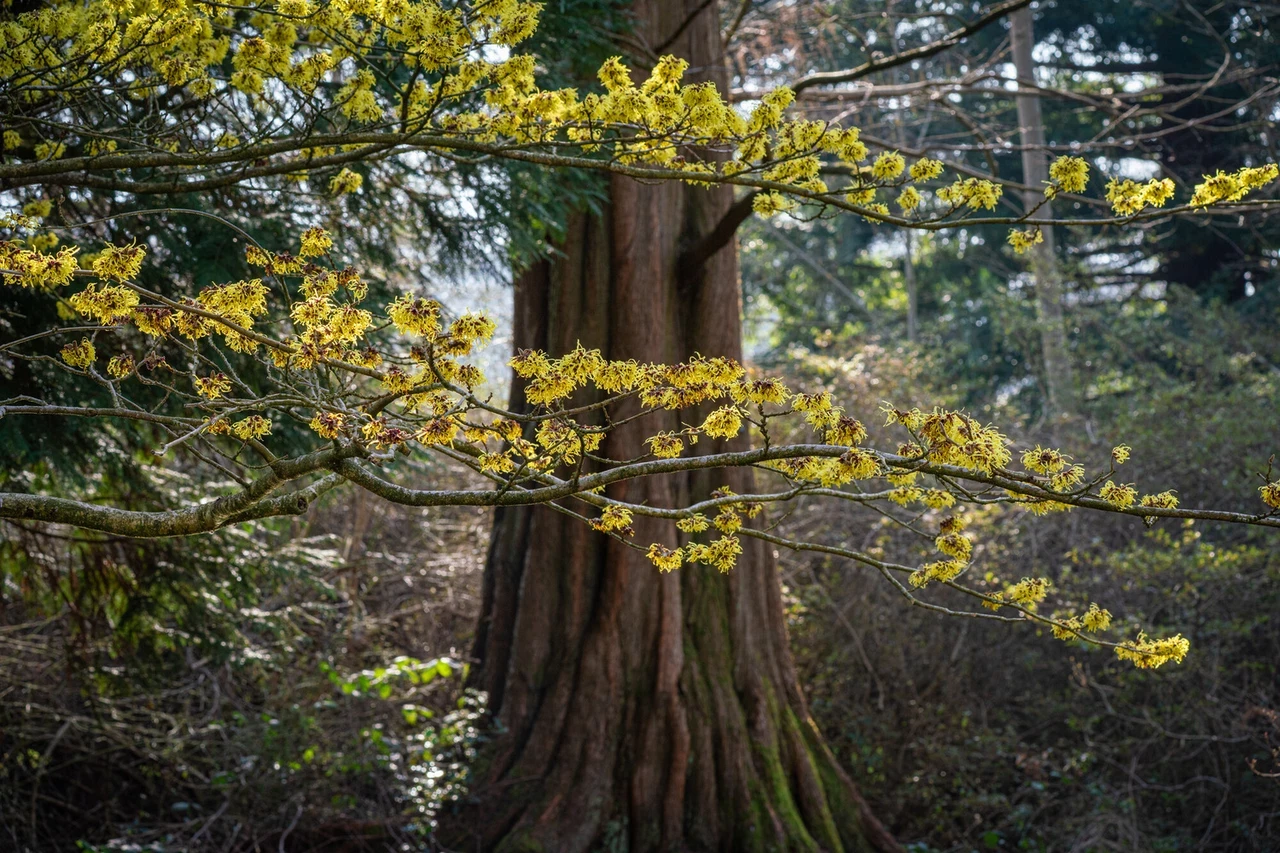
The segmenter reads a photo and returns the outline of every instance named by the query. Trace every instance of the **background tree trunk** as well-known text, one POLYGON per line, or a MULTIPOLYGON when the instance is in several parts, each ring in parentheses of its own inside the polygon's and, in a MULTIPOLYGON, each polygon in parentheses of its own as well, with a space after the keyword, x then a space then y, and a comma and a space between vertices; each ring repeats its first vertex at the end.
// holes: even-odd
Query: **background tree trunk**
MULTIPOLYGON (((794 673, 773 555, 763 543, 745 538, 739 566, 727 576, 697 565, 662 575, 639 553, 548 507, 498 510, 487 564, 472 683, 490 693, 490 709, 502 732, 482 749, 470 800, 446 821, 442 838, 459 850, 631 851, 748 850, 860 851, 900 849, 873 816, 818 734, 794 673)), ((731 190, 643 184, 615 177, 604 214, 576 216, 556 258, 538 264, 517 279, 515 297, 515 345, 562 353, 580 342, 618 360, 677 361, 694 353, 741 358, 740 290, 732 240, 697 267, 678 264, 680 252, 714 229, 732 205, 731 190)), ((692 77, 725 83, 716 8, 696 0, 654 0, 637 4, 637 35, 659 45, 688 20, 669 50, 690 59, 692 77)), ((724 471, 622 484, 612 494, 628 500, 674 507, 725 484, 741 492, 751 488, 749 471, 724 471)), ((678 424, 675 412, 664 425, 652 418, 615 429, 605 450, 614 459, 639 455, 644 437, 678 424)), ((674 525, 637 518, 635 542, 677 544, 674 525)), ((512 391, 513 406, 525 406, 521 382, 512 391)))
POLYGON ((914 258, 914 241, 911 229, 903 229, 904 243, 904 253, 903 268, 905 285, 907 293, 907 338, 909 342, 916 343, 918 335, 918 289, 914 258))
MULTIPOLYGON (((1076 401, 1073 378, 1065 331, 1060 270, 1058 266, 1053 227, 1041 227, 1044 242, 1032 248, 1032 265, 1042 348, 1047 413, 1052 417, 1070 416, 1076 412, 1076 401)), ((1022 149, 1024 183, 1037 189, 1024 191, 1024 204, 1028 210, 1044 201, 1042 189, 1048 179, 1048 156, 1039 94, 1035 86, 1034 36, 1031 9, 1025 6, 1011 13, 1011 43, 1019 87, 1016 103, 1022 149)), ((1052 206, 1046 201, 1035 218, 1052 219, 1052 206)))

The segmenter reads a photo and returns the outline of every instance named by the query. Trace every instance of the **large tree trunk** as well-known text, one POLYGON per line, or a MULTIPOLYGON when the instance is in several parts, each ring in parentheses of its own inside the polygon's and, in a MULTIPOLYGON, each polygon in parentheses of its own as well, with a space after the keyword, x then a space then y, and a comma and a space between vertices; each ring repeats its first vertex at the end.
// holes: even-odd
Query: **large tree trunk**
MULTIPOLYGON (((696 565, 662 575, 639 553, 548 507, 498 510, 487 564, 473 683, 489 693, 489 707, 500 733, 482 749, 469 801, 446 822, 442 837, 458 850, 632 851, 899 850, 877 823, 815 728, 796 680, 772 551, 748 538, 738 567, 727 576, 696 565)), ((563 353, 579 341, 614 358, 673 362, 694 353, 741 357, 739 282, 732 241, 695 270, 677 264, 680 250, 711 231, 732 204, 731 192, 672 185, 650 186, 617 177, 605 213, 575 217, 558 255, 518 277, 515 296, 515 345, 563 353)), ((751 487, 748 472, 732 471, 622 484, 613 495, 664 507, 678 505, 726 484, 743 493, 751 487)), ((715 5, 698 14, 672 46, 703 79, 722 74, 715 5)), ((640 34, 659 45, 701 0, 656 0, 637 9, 640 34)), ((677 425, 675 413, 666 424, 652 418, 614 430, 605 451, 614 459, 637 456, 647 435, 677 425)), ((677 543, 671 523, 637 518, 635 541, 677 543)), ((521 384, 513 386, 513 406, 525 406, 521 384)))

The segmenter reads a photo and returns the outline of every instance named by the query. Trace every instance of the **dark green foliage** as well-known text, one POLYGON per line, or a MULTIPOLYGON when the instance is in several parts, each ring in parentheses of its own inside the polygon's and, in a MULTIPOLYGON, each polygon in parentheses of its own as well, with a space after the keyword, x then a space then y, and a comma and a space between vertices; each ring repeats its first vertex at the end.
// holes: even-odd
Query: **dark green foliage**
POLYGON ((31 851, 104 850, 130 844, 156 851, 311 850, 339 838, 353 850, 384 850, 425 841, 433 815, 465 786, 483 699, 461 690, 465 665, 451 658, 424 659, 465 645, 473 617, 448 602, 475 597, 485 515, 471 511, 422 514, 358 500, 328 503, 277 530, 232 530, 197 538, 156 542, 83 538, 6 526, 0 557, 0 798, 0 848, 31 851))
POLYGON ((794 589, 807 608, 795 625, 815 714, 856 777, 903 840, 920 840, 920 850, 985 850, 993 836, 1001 849, 1170 851, 1195 849, 1264 851, 1274 849, 1280 830, 1268 816, 1276 799, 1276 782, 1253 774, 1250 759, 1266 768, 1277 696, 1276 650, 1280 641, 1269 615, 1280 602, 1274 594, 1280 571, 1274 550, 1206 543, 1190 528, 1155 533, 1115 552, 1112 538, 1062 561, 1014 547, 1005 556, 1031 572, 1052 568, 1064 599, 1124 601, 1118 616, 1189 636, 1194 652, 1181 667, 1152 673, 1134 670, 1099 652, 1020 632, 893 612, 877 587, 834 566, 815 566, 817 584, 799 575, 794 589), (851 598, 869 615, 846 629, 830 617, 835 608, 848 608, 851 598))
MULTIPOLYGON (((1004 625, 989 626, 907 608, 879 578, 822 558, 788 560, 783 570, 792 598, 792 633, 816 718, 894 831, 920 851, 1015 849, 1038 851, 1270 851, 1280 842, 1280 830, 1272 816, 1279 788, 1251 768, 1272 772, 1280 705, 1280 637, 1275 622, 1280 556, 1271 537, 1234 528, 1161 522, 1148 532, 1135 519, 1028 515, 995 510, 977 514, 970 529, 979 545, 973 571, 1009 583, 1023 576, 1050 576, 1056 588, 1045 609, 1081 611, 1094 601, 1112 610, 1118 635, 1132 637, 1139 624, 1154 634, 1184 633, 1193 647, 1184 664, 1137 671, 1107 653, 1004 625)), ((1185 505, 1257 508, 1257 489, 1275 446, 1274 413, 1280 409, 1272 310, 1253 317, 1175 289, 1166 300, 1079 309, 1079 357, 1085 376, 1087 421, 1062 438, 1064 449, 1095 471, 1116 441, 1131 444, 1134 455, 1119 477, 1147 492, 1174 487, 1185 505)), ((798 363, 806 382, 832 384, 862 412, 908 388, 919 398, 947 404, 973 386, 934 385, 954 377, 941 354, 903 362, 881 348, 843 350, 836 344, 798 363)), ((813 504, 785 521, 811 538, 870 543, 898 555, 920 547, 917 559, 929 559, 928 550, 870 517, 813 504)), ((1045 439, 1033 420, 1022 418, 1021 446, 1045 439)), ((1015 397, 998 407, 1000 423, 1017 422, 1015 397)), ((927 598, 959 607, 964 603, 944 590, 927 598)))

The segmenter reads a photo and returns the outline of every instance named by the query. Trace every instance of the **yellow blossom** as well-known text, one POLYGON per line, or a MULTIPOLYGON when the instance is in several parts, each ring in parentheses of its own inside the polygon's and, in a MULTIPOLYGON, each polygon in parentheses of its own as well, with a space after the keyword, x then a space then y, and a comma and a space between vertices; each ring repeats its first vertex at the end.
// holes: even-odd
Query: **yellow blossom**
POLYGON ((299 257, 306 258, 321 256, 332 248, 333 243, 329 232, 319 227, 313 227, 305 230, 301 236, 301 244, 299 252, 299 257))
POLYGON ((1011 230, 1008 235, 1007 241, 1017 254, 1021 255, 1036 245, 1043 244, 1044 238, 1039 227, 1024 230, 1011 230))
POLYGON ((721 507, 721 509, 713 521, 714 526, 723 533, 728 534, 736 533, 742 527, 742 516, 731 506, 721 507))
POLYGON ((223 373, 219 372, 206 377, 195 377, 193 383, 198 395, 211 399, 218 399, 230 391, 232 386, 231 380, 223 373))
POLYGON ((341 171, 332 177, 329 184, 329 192, 333 195, 339 195, 356 192, 360 189, 363 183, 363 175, 344 167, 341 171))
POLYGON ((129 288, 119 285, 102 285, 100 290, 96 283, 91 283, 85 290, 71 296, 68 301, 75 310, 82 315, 93 319, 104 325, 109 325, 119 320, 132 316, 135 308, 140 302, 138 294, 129 288))
POLYGON ((915 501, 920 500, 923 495, 923 490, 917 487, 912 486, 900 487, 890 490, 888 499, 904 507, 915 501))
POLYGON ((652 543, 649 548, 646 555, 651 562, 662 572, 668 572, 678 569, 683 562, 684 554, 681 548, 670 549, 659 543, 652 543))
POLYGON ((1139 668, 1154 669, 1170 661, 1181 663, 1189 650, 1189 642, 1179 634, 1167 639, 1151 639, 1144 633, 1140 633, 1135 641, 1123 644, 1115 648, 1118 659, 1131 661, 1139 668))
POLYGON ((767 217, 793 209, 797 206, 795 200, 776 191, 757 192, 753 200, 753 209, 755 213, 767 217))
POLYGON ((1085 472, 1083 466, 1076 464, 1067 467, 1050 476, 1049 485, 1054 491, 1063 492, 1073 489, 1083 481, 1085 472))
POLYGON ((1070 193, 1081 193, 1087 185, 1089 173, 1089 167, 1086 161, 1080 157, 1064 156, 1056 159, 1050 166, 1049 175, 1054 184, 1046 188, 1045 194, 1052 198, 1056 193, 1058 189, 1070 193))
MULTIPOLYGON (((1168 509, 1175 509, 1179 504, 1178 498, 1172 491, 1166 491, 1155 494, 1144 495, 1139 502, 1139 506, 1146 507, 1168 509)), ((1156 520, 1157 516, 1147 516, 1146 519, 1150 524, 1156 520)))
POLYGON ((726 573, 734 568, 738 557, 742 552, 740 541, 736 536, 728 535, 704 545, 694 543, 685 547, 685 556, 688 561, 713 566, 721 572, 726 573))
POLYGON ((322 411, 317 413, 309 423, 310 428, 322 437, 328 439, 336 439, 344 432, 345 418, 341 413, 322 411))
POLYGON ((516 465, 506 453, 484 453, 478 459, 479 467, 482 472, 497 474, 510 474, 516 469, 516 465))
POLYGON ((1082 623, 1085 630, 1095 633, 1106 631, 1110 627, 1112 616, 1108 610, 1104 609, 1100 609, 1096 603, 1091 603, 1089 609, 1082 618, 1082 623))
POLYGON ((1003 187, 989 180, 978 178, 958 179, 950 186, 939 189, 936 193, 939 199, 957 208, 966 206, 972 209, 994 209, 1003 195, 1003 187))
POLYGON ((790 396, 790 392, 781 380, 771 378, 739 382, 729 389, 734 400, 740 403, 747 401, 759 405, 767 404, 781 405, 785 403, 790 396))
POLYGON ((1111 203, 1113 212, 1121 216, 1129 216, 1140 212, 1147 207, 1161 207, 1174 195, 1174 185, 1172 179, 1153 179, 1143 184, 1127 179, 1121 180, 1111 179, 1106 186, 1106 198, 1111 203))
POLYGON ((708 415, 702 426, 703 433, 711 437, 729 439, 737 436, 741 429, 742 421, 739 411, 734 406, 725 406, 717 409, 708 415))
POLYGON ((67 344, 61 348, 60 355, 64 362, 72 367, 84 369, 93 364, 96 358, 96 350, 90 338, 83 338, 76 342, 67 344))
POLYGON ((1051 633, 1054 638, 1065 641, 1073 639, 1079 636, 1078 632, 1082 624, 1079 618, 1072 616, 1067 618, 1052 622, 1050 626, 1051 633))
POLYGON ((172 312, 165 308, 142 308, 134 312, 131 318, 135 326, 144 334, 151 337, 162 337, 168 334, 172 325, 172 312))
POLYGON ((1280 170, 1275 163, 1259 167, 1246 167, 1231 173, 1216 172, 1213 176, 1205 175, 1203 182, 1195 186, 1190 205, 1197 207, 1202 207, 1221 202, 1233 202, 1240 201, 1250 192, 1274 181, 1280 176, 1280 170))
POLYGON ((48 216, 52 210, 52 204, 50 200, 42 198, 26 203, 22 209, 23 215, 36 218, 42 218, 48 216))
POLYGON ((671 432, 661 432, 645 441, 654 457, 666 459, 678 457, 684 451, 684 443, 681 438, 671 432))
POLYGON ((840 415, 833 426, 828 427, 826 431, 825 440, 829 444, 851 447, 858 445, 867 438, 867 432, 862 423, 851 417, 840 415))
POLYGON ((135 365, 133 356, 125 354, 112 357, 109 361, 107 367, 107 372, 109 376, 116 379, 120 379, 129 375, 134 371, 135 365))
POLYGON ((932 581, 945 583, 952 580, 963 572, 966 566, 966 562, 955 560, 928 563, 910 574, 908 580, 913 587, 922 588, 932 581))
POLYGON ((904 158, 899 153, 895 152, 882 152, 872 164, 872 176, 877 180, 894 180, 903 173, 905 166, 904 158))
POLYGON ((704 531, 709 528, 709 522, 707 518, 700 513, 696 513, 689 517, 680 519, 676 522, 676 526, 683 532, 688 533, 696 533, 704 531))
POLYGON ((1127 509, 1133 506, 1137 497, 1137 491, 1132 485, 1118 484, 1113 481, 1107 481, 1099 491, 1099 496, 1105 501, 1120 509, 1127 509))
POLYGON ((91 268, 100 276, 122 282, 132 279, 139 273, 145 254, 145 249, 135 244, 121 247, 108 245, 94 260, 91 268))
POLYGON ((589 522, 591 527, 597 531, 609 533, 620 533, 624 535, 631 535, 632 512, 624 507, 616 505, 609 505, 604 508, 600 517, 589 522))
POLYGON ((259 439, 271 433, 271 422, 266 418, 260 415, 251 415, 233 424, 231 428, 233 433, 242 440, 259 439))
POLYGON ((1046 597, 1049 589, 1049 583, 1047 579, 1041 578, 1023 578, 1022 580, 1005 591, 1005 597, 1009 600, 1031 609, 1046 597))
POLYGON ((925 157, 915 162, 910 168, 910 178, 914 181, 923 181, 935 179, 942 173, 944 167, 942 162, 938 160, 925 157))
POLYGON ((1067 458, 1060 451, 1049 449, 1036 445, 1034 449, 1023 452, 1022 463, 1026 469, 1040 474, 1053 475, 1063 470, 1067 463, 1067 458))
POLYGON ((428 421, 416 432, 414 437, 425 446, 433 446, 451 444, 456 437, 460 427, 458 419, 454 416, 436 417, 428 421))
POLYGON ((925 491, 921 498, 922 502, 927 506, 933 509, 945 509, 954 505, 956 500, 954 495, 949 491, 937 489, 930 489, 925 491))
POLYGON ((973 548, 971 540, 961 532, 963 525, 962 519, 952 517, 945 520, 941 526, 941 533, 935 540, 935 544, 939 551, 960 562, 968 562, 971 557, 973 548))
POLYGON ((34 145, 34 153, 37 160, 56 160, 61 159, 65 152, 66 148, 65 143, 59 142, 42 142, 34 145))
POLYGON ((558 372, 536 378, 526 386, 525 395, 530 402, 536 405, 547 405, 570 396, 576 388, 572 379, 564 374, 558 372))
POLYGON ((434 300, 413 297, 406 294, 399 297, 388 305, 387 312, 388 316, 401 334, 433 338, 439 331, 440 304, 434 300))
POLYGON ((544 376, 550 371, 550 363, 545 354, 539 351, 525 349, 519 351, 508 363, 519 377, 526 379, 544 376))
POLYGON ((468 346, 478 341, 487 341, 491 339, 496 329, 496 323, 486 315, 481 313, 466 313, 453 322, 448 331, 450 337, 466 342, 468 346))

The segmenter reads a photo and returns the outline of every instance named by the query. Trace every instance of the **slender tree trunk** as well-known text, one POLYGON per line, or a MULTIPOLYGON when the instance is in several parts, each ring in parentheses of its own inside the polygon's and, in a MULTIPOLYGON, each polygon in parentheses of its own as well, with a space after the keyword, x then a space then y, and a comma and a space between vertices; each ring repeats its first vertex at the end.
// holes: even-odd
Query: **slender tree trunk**
POLYGON ((903 230, 905 249, 903 267, 907 298, 907 337, 910 342, 916 342, 918 334, 918 289, 914 259, 914 240, 912 232, 908 229, 903 230))
MULTIPOLYGON (((747 537, 738 567, 728 576, 700 566, 661 575, 643 555, 548 507, 498 510, 487 564, 473 682, 486 691, 499 732, 481 751, 469 800, 445 820, 441 837, 455 850, 579 852, 598 849, 644 851, 886 851, 900 849, 872 815, 818 733, 799 688, 788 642, 772 550, 747 537)), ((733 242, 692 270, 677 264, 680 251, 714 229, 731 205, 731 190, 654 185, 614 177, 604 213, 575 217, 558 255, 519 276, 515 296, 515 345, 562 353, 580 342, 618 360, 676 361, 695 353, 740 357, 740 290, 733 242)), ((629 500, 671 507, 707 494, 718 485, 750 490, 750 472, 724 471, 622 484, 611 494, 629 500)), ((704 7, 672 47, 703 79, 721 74, 718 16, 713 5, 704 7)), ((659 44, 701 0, 656 0, 636 4, 639 34, 659 44)), ((637 456, 647 435, 678 423, 674 412, 668 421, 626 424, 612 432, 605 451, 614 459, 637 456)), ((672 524, 637 518, 635 542, 677 544, 672 524)), ((513 406, 525 405, 520 381, 512 389, 513 406)))
MULTIPOLYGON (((905 251, 903 265, 904 280, 907 298, 907 338, 909 342, 916 343, 918 334, 918 289, 914 259, 914 235, 911 229, 903 228, 903 235, 905 251)), ((906 147, 906 132, 901 113, 895 120, 898 141, 901 146, 906 147)), ((900 69, 896 76, 904 83, 910 82, 911 73, 904 67, 900 69)), ((896 50, 901 52, 907 49, 905 38, 897 38, 896 43, 896 50)), ((889 2, 889 14, 897 16, 896 2, 889 2)), ((890 32, 900 31, 897 26, 891 26, 890 32)))
MULTIPOLYGON (((1032 262, 1044 366, 1044 377, 1048 414, 1058 417, 1074 415, 1076 403, 1070 357, 1067 347, 1062 302, 1062 283, 1056 255, 1053 227, 1042 227, 1043 242, 1032 249, 1032 262)), ((1029 7, 1024 7, 1011 14, 1011 39, 1019 90, 1016 101, 1022 151, 1024 183, 1034 188, 1024 191, 1024 204, 1028 210, 1044 201, 1036 218, 1052 218, 1052 206, 1044 200, 1042 189, 1048 179, 1048 157, 1039 95, 1035 86, 1032 17, 1029 7)))

